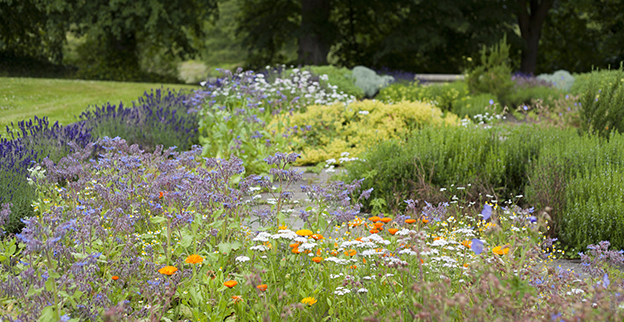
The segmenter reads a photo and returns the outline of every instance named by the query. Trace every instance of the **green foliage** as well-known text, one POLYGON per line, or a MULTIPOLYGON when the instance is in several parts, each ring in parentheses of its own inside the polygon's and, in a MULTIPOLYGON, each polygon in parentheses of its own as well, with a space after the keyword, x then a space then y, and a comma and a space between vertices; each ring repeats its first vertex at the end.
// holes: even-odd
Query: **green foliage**
POLYGON ((513 83, 511 79, 511 68, 509 64, 509 55, 510 45, 507 45, 506 36, 497 44, 490 48, 483 47, 481 51, 481 63, 472 70, 468 72, 467 82, 470 90, 473 94, 484 93, 494 94, 505 106, 506 104, 508 95, 512 92, 513 87, 513 83))
POLYGON ((619 228, 624 201, 622 197, 622 171, 624 171, 624 162, 621 157, 624 153, 624 137, 615 133, 609 141, 595 136, 580 136, 575 134, 551 139, 542 147, 539 158, 529 172, 529 185, 526 192, 528 202, 542 209, 547 206, 553 208, 549 213, 552 218, 551 231, 558 234, 564 243, 578 251, 583 250, 589 244, 595 244, 602 240, 609 240, 616 249, 624 248, 624 239, 619 228))
POLYGON ((512 110, 511 112, 517 119, 534 123, 562 128, 580 128, 581 124, 580 119, 580 104, 578 103, 579 95, 565 95, 561 94, 555 98, 550 96, 545 100, 540 98, 536 99, 531 99, 531 103, 516 107, 516 111, 512 110))
POLYGON ((487 115, 489 116, 497 114, 502 114, 503 109, 495 96, 487 93, 465 96, 453 103, 453 107, 451 111, 462 118, 467 117, 471 119, 478 115, 487 115))
POLYGON ((563 1, 555 1, 547 16, 541 32, 536 71, 540 73, 551 73, 552 71, 564 69, 574 73, 587 73, 597 68, 604 69, 618 66, 624 59, 623 34, 621 30, 622 19, 620 13, 624 11, 624 1, 578 0, 565 0, 563 1))
POLYGON ((521 87, 516 87, 513 92, 511 92, 507 98, 507 105, 511 110, 523 105, 529 105, 534 100, 542 100, 542 103, 549 106, 554 104, 555 101, 565 94, 559 89, 555 87, 541 86, 523 86, 521 87))
POLYGON ((307 66, 303 68, 308 69, 314 74, 319 76, 323 75, 327 75, 328 78, 325 82, 333 86, 337 86, 339 92, 341 91, 348 95, 352 95, 358 99, 362 99, 364 96, 364 91, 359 87, 355 85, 355 79, 353 75, 352 71, 344 67, 340 68, 333 66, 307 66))
MULTIPOLYGON (((339 159, 342 153, 347 152, 354 157, 360 156, 371 144, 394 138, 401 139, 406 137, 413 131, 427 125, 457 125, 459 120, 455 115, 449 113, 443 118, 442 113, 439 109, 427 103, 406 101, 393 104, 385 104, 379 101, 365 100, 345 105, 341 104, 309 106, 304 113, 296 113, 282 121, 289 127, 295 127, 307 130, 294 133, 291 139, 295 145, 295 152, 301 153, 301 159, 297 160, 302 164, 314 164, 331 159, 339 159)), ((280 119, 273 120, 274 125, 276 121, 280 119)))
MULTIPOLYGON (((470 1, 444 0, 432 2, 393 0, 384 1, 368 0, 357 1, 335 0, 329 6, 329 22, 317 27, 322 35, 330 34, 328 63, 349 67, 361 65, 379 69, 385 67, 395 70, 404 70, 431 73, 460 73, 465 67, 464 57, 469 57, 479 50, 482 44, 493 44, 500 38, 502 33, 506 33, 513 44, 516 58, 523 41, 513 30, 516 20, 510 6, 501 6, 499 1, 470 1)), ((291 63, 297 59, 297 42, 300 37, 310 34, 309 30, 304 30, 301 14, 301 2, 293 0, 242 0, 241 5, 238 31, 248 52, 247 65, 255 69, 278 63, 291 63)))
POLYGON ((529 126, 521 126, 508 129, 497 127, 487 129, 471 126, 469 127, 426 127, 416 132, 406 141, 392 140, 383 142, 367 151, 362 157, 367 162, 354 162, 347 165, 349 179, 367 177, 363 189, 374 187, 371 198, 385 198, 390 209, 401 209, 404 205, 403 200, 410 198, 436 203, 448 200, 454 193, 461 199, 474 202, 482 202, 481 198, 487 193, 505 199, 522 194, 527 182, 527 170, 543 145, 554 136, 567 135, 553 130, 539 131, 537 127, 529 126), (457 190, 457 185, 465 188, 457 190), (440 191, 447 188, 447 192, 440 191))
POLYGON ((382 88, 375 98, 387 102, 418 101, 428 102, 436 106, 445 112, 452 110, 455 103, 465 97, 469 94, 467 84, 461 81, 438 85, 422 86, 416 82, 408 84, 398 83, 392 84, 388 87, 382 88))
POLYGON ((590 133, 599 135, 603 137, 609 137, 611 132, 615 132, 624 133, 624 70, 621 66, 619 70, 595 71, 581 79, 581 83, 576 89, 581 91, 579 101, 581 105, 581 120, 582 130, 590 133))
POLYGON ((31 0, 1 0, 0 5, 0 47, 0 52, 7 52, 20 57, 33 57, 43 61, 50 60, 55 63, 62 63, 62 46, 65 41, 65 33, 69 25, 69 18, 72 10, 71 6, 66 6, 64 0, 49 0, 45 1, 31 0))
POLYGON ((568 71, 564 70, 558 70, 552 74, 541 74, 537 76, 537 78, 545 81, 553 83, 556 88, 562 91, 566 92, 570 91, 574 84, 575 78, 568 71))
POLYGON ((368 98, 372 98, 378 93, 380 89, 389 85, 395 79, 391 76, 379 76, 376 72, 369 68, 362 66, 355 66, 352 71, 352 74, 355 79, 355 85, 361 89, 368 98))

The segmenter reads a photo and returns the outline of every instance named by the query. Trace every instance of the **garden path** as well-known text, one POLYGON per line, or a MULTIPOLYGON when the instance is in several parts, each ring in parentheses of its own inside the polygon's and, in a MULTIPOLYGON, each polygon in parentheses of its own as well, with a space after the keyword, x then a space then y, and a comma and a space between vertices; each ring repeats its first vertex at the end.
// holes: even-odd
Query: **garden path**
MULTIPOLYGON (((331 176, 345 170, 340 168, 334 170, 335 172, 329 174, 325 168, 319 173, 305 172, 312 168, 306 167, 293 167, 298 171, 303 172, 303 178, 292 185, 287 190, 293 192, 293 199, 283 207, 290 215, 285 224, 292 230, 302 229, 304 223, 299 217, 300 211, 309 206, 309 200, 306 194, 302 191, 301 186, 317 185, 324 186, 329 184, 331 176)), ((579 275, 581 279, 585 279, 589 277, 588 273, 583 272, 580 260, 558 259, 548 263, 541 263, 537 265, 546 265, 571 271, 579 275)), ((273 196, 269 193, 261 193, 260 205, 255 208, 259 212, 270 209, 271 205, 270 203, 273 196)), ((247 224, 252 230, 257 230, 260 226, 258 217, 252 217, 247 224)))

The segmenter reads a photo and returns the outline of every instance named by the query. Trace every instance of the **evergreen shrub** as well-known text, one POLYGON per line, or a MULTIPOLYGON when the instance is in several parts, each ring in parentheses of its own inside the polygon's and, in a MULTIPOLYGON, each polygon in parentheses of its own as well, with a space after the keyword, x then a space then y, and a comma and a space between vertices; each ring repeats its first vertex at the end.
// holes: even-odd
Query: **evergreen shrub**
POLYGON ((614 132, 624 133, 624 70, 621 66, 619 70, 595 71, 583 77, 579 77, 580 81, 578 85, 572 89, 580 94, 579 101, 581 105, 580 113, 581 115, 581 127, 584 131, 604 137, 609 137, 610 133, 614 132))

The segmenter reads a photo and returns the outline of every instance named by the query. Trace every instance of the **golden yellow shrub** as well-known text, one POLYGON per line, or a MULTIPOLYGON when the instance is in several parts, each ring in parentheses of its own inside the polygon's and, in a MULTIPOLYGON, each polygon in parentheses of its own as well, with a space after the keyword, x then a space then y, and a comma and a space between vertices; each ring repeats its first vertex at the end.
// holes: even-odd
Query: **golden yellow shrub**
POLYGON ((332 158, 339 159, 342 152, 349 152, 351 157, 361 154, 369 146, 377 142, 393 138, 400 138, 404 137, 414 130, 427 125, 459 125, 459 119, 456 115, 448 113, 443 117, 440 109, 428 103, 405 101, 393 104, 387 104, 373 100, 363 100, 346 106, 342 104, 308 106, 306 112, 277 116, 270 125, 274 128, 297 127, 297 131, 291 135, 294 144, 293 149, 302 155, 299 164, 315 164, 332 158))

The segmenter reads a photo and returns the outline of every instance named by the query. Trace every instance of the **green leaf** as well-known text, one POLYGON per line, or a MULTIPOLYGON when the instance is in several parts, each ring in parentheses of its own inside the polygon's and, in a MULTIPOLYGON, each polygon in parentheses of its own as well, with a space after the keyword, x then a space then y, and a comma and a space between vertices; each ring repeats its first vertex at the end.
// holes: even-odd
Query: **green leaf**
POLYGON ((231 248, 231 244, 229 243, 220 243, 219 245, 218 243, 218 248, 221 253, 230 253, 231 248))
POLYGON ((43 290, 43 288, 39 288, 31 287, 28 291, 26 296, 29 297, 40 294, 43 290))
POLYGON ((180 246, 186 248, 188 248, 191 244, 193 241, 193 236, 189 234, 185 233, 184 233, 180 242, 180 246))
POLYGON ((46 291, 52 292, 54 290, 55 282, 53 279, 48 279, 45 283, 45 287, 46 291))
POLYGON ((49 273, 48 273, 50 278, 54 278, 54 279, 62 277, 61 276, 61 275, 54 271, 49 271, 49 273))
POLYGON ((150 222, 156 224, 164 222, 166 219, 164 217, 158 216, 156 217, 154 217, 150 218, 150 222))
POLYGON ((55 307, 53 306, 46 306, 42 311, 42 313, 38 321, 43 322, 54 321, 56 320, 55 307))

